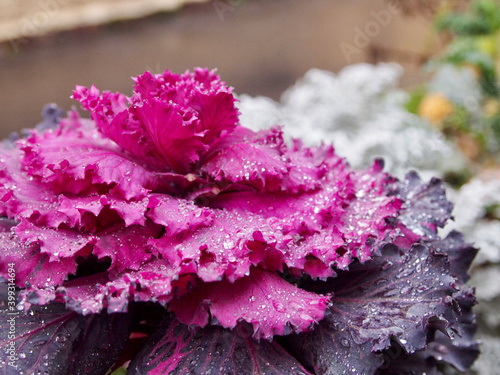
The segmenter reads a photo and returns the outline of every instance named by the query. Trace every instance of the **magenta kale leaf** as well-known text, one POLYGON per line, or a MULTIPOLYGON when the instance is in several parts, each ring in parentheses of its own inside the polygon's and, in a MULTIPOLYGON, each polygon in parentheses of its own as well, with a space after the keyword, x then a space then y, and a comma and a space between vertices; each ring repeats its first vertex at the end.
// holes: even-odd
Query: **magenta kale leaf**
POLYGON ((186 295, 172 302, 170 307, 181 322, 187 325, 205 326, 209 320, 209 312, 212 319, 225 328, 234 328, 241 320, 254 325, 254 338, 265 338, 288 333, 292 331, 300 332, 305 331, 322 319, 328 298, 302 290, 290 284, 274 273, 256 269, 252 270, 249 276, 237 280, 232 284, 226 281, 206 283, 196 288, 186 295), (260 318, 265 315, 265 320, 260 318))
MULTIPOLYGON (((404 373, 407 364, 430 374, 441 361, 462 370, 470 367, 478 352, 474 338, 473 290, 465 286, 468 269, 476 251, 455 231, 442 240, 436 232, 452 215, 443 184, 436 178, 427 183, 411 172, 403 182, 383 172, 383 161, 377 160, 368 170, 354 170, 328 145, 306 148, 298 139, 288 144, 279 128, 256 132, 240 126, 232 90, 212 70, 200 69, 184 73, 144 74, 136 78, 133 96, 77 86, 73 96, 92 117, 86 120, 73 110, 65 118, 57 108, 47 109, 45 122, 16 141, 4 141, 0 146, 0 274, 9 281, 9 290, 19 290, 20 325, 15 337, 2 336, 2 346, 20 343, 30 348, 40 335, 48 335, 42 351, 50 361, 65 361, 59 373, 76 373, 91 365, 106 371, 112 364, 130 361, 130 374, 191 373, 243 373, 261 374, 404 373), (151 321, 146 308, 133 309, 153 304, 168 317, 162 325, 151 321), (66 324, 71 335, 66 348, 49 340, 66 324), (116 329, 121 339, 111 342, 116 329), (103 358, 102 349, 114 354, 103 358)), ((26 374, 39 369, 41 360, 30 356, 18 363, 26 374)))

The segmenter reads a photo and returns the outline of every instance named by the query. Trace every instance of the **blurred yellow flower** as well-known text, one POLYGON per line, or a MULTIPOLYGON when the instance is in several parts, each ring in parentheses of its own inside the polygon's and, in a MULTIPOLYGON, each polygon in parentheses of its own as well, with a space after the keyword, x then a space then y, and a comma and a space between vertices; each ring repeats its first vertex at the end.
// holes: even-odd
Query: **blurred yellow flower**
POLYGON ((496 99, 491 98, 485 103, 484 108, 484 112, 487 117, 492 117, 498 114, 500 110, 500 102, 496 99))
POLYGON ((496 34, 492 34, 494 35, 490 35, 482 36, 477 38, 478 48, 481 52, 483 52, 487 54, 493 58, 497 58, 498 48, 498 38, 496 34))
POLYGON ((422 100, 419 106, 418 110, 418 114, 423 118, 427 120, 436 127, 441 128, 443 127, 445 119, 454 112, 454 107, 453 103, 442 94, 435 92, 426 95, 422 100))

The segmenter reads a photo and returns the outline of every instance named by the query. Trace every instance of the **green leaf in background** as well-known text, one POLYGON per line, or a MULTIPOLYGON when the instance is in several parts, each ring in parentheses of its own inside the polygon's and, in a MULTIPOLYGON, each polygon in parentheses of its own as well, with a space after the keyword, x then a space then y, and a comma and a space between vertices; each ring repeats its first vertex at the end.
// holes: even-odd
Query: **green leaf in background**
POLYGON ((459 36, 474 36, 492 34, 500 29, 500 9, 497 2, 493 0, 481 0, 473 3, 470 12, 465 14, 453 12, 440 15, 436 21, 436 26, 439 31, 448 31, 459 36))
POLYGON ((405 107, 408 111, 409 112, 414 114, 418 114, 419 107, 422 100, 426 95, 427 93, 427 88, 423 87, 420 87, 415 90, 411 92, 407 102, 406 101, 405 107))
POLYGON ((112 372, 110 375, 126 375, 127 369, 123 366, 119 368, 112 372))

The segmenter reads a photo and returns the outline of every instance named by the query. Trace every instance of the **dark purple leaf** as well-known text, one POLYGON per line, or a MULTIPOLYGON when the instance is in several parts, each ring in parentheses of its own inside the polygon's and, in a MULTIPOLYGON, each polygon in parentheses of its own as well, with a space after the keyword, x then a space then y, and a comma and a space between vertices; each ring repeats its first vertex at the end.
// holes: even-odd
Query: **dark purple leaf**
POLYGON ((428 239, 437 239, 437 227, 443 227, 450 217, 453 206, 446 198, 445 187, 443 183, 440 179, 434 178, 427 182, 422 181, 417 172, 413 171, 407 174, 404 181, 393 183, 388 194, 396 196, 404 201, 401 214, 398 219, 408 228, 415 233, 428 239))
POLYGON ((470 277, 468 272, 473 260, 479 250, 464 241, 464 236, 460 233, 455 231, 451 231, 446 238, 431 242, 430 244, 435 247, 437 252, 443 253, 447 255, 450 261, 451 275, 457 278, 459 282, 464 283, 468 281, 470 277))
POLYGON ((186 326, 173 319, 166 321, 164 325, 155 333, 131 363, 126 375, 157 375, 164 374, 175 375, 179 374, 202 375, 220 375, 224 374, 245 375, 305 375, 310 374, 275 341, 271 342, 264 340, 257 342, 251 336, 252 329, 248 327, 239 325, 235 330, 227 330, 217 326, 211 326, 201 329, 191 330, 186 326))
POLYGON ((477 326, 472 308, 476 303, 473 289, 467 287, 462 287, 453 297, 459 305, 461 313, 456 322, 451 325, 451 338, 437 330, 434 341, 430 342, 426 352, 437 360, 450 364, 461 371, 466 371, 473 363, 477 358, 479 354, 479 343, 473 339, 477 326))
POLYGON ((16 221, 4 217, 0 217, 0 233, 3 232, 10 232, 11 230, 17 223, 16 221))
POLYGON ((402 348, 395 344, 390 350, 383 353, 384 357, 384 363, 375 373, 375 375, 442 375, 442 373, 437 370, 437 363, 435 359, 427 355, 426 351, 420 351, 410 355, 406 354, 402 348))
POLYGON ((323 293, 333 292, 332 305, 329 309, 329 313, 314 331, 292 337, 287 344, 302 363, 315 369, 317 374, 344 373, 355 374, 372 372, 381 365, 382 357, 378 352, 391 347, 391 340, 397 340, 408 354, 425 348, 429 330, 434 329, 448 330, 449 324, 447 317, 454 322, 453 286, 455 280, 449 274, 449 266, 446 256, 433 253, 425 245, 415 245, 405 254, 393 245, 386 245, 382 250, 382 255, 364 264, 356 263, 347 271, 340 271, 337 278, 329 279, 326 283, 313 282, 303 287, 323 293))
POLYGON ((39 132, 43 132, 43 131, 56 128, 59 124, 64 115, 64 111, 54 103, 52 103, 44 106, 42 111, 42 115, 43 121, 36 126, 36 130, 39 132))
POLYGON ((438 363, 446 363, 451 365, 460 371, 465 372, 473 363, 477 358, 479 354, 479 343, 473 339, 476 328, 475 315, 472 310, 473 305, 475 305, 476 300, 473 294, 473 290, 467 287, 463 287, 453 295, 460 308, 461 313, 457 321, 450 326, 449 335, 439 331, 433 331, 429 334, 430 342, 427 348, 410 355, 404 352, 403 348, 395 342, 390 349, 383 352, 384 358, 384 363, 378 370, 377 375, 409 375, 418 374, 439 375, 437 368, 438 363))
POLYGON ((306 367, 313 370, 314 374, 372 374, 383 364, 384 360, 382 354, 371 352, 371 342, 366 342, 362 344, 357 344, 353 342, 349 331, 333 322, 327 317, 311 333, 289 336, 280 341, 285 348, 306 367))
MULTIPOLYGON (((0 323, 0 373, 8 375, 29 375, 33 374, 72 375, 86 374, 93 375, 105 374, 114 363, 128 340, 130 319, 128 314, 105 314, 81 316, 72 311, 66 310, 62 304, 52 304, 45 306, 35 306, 27 312, 20 312, 11 309, 4 302, 0 308, 3 317, 0 323), (8 358, 11 354, 15 358, 8 358)), ((5 289, 6 284, 2 284, 0 288, 5 289)))

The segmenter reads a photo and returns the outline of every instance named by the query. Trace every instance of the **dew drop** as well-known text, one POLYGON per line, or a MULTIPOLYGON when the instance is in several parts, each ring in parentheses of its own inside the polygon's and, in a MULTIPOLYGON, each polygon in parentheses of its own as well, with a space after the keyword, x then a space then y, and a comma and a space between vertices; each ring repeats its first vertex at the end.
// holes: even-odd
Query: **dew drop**
POLYGON ((407 287, 403 287, 401 290, 401 294, 405 295, 409 294, 412 290, 413 288, 409 286, 405 286, 407 287))
POLYGON ((382 264, 381 268, 384 270, 387 270, 392 267, 393 263, 390 261, 386 261, 382 264))
POLYGON ((346 338, 341 338, 340 341, 342 345, 343 346, 347 348, 351 348, 349 347, 351 346, 349 340, 346 338))
POLYGON ((403 270, 398 274, 397 273, 396 278, 401 279, 401 278, 405 278, 409 276, 413 273, 413 270, 409 268, 407 268, 403 270))
POLYGON ((67 336, 63 334, 58 334, 56 337, 55 341, 58 343, 63 343, 67 341, 67 336))
MULTIPOLYGON (((272 303, 276 311, 282 313, 286 311, 285 306, 279 302, 275 300, 272 303)), ((264 308, 266 306, 261 306, 261 308, 264 308)))
POLYGON ((418 291, 416 292, 422 293, 430 289, 430 286, 429 286, 422 284, 423 285, 418 286, 416 290, 418 291))
POLYGON ((47 341, 45 340, 39 340, 37 341, 32 343, 33 348, 34 347, 37 347, 45 345, 47 341))
POLYGON ((375 284, 378 286, 381 286, 389 282, 388 281, 387 279, 382 279, 384 278, 377 280, 375 284))

